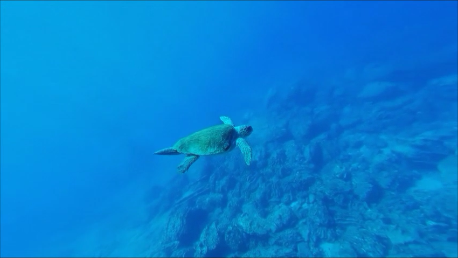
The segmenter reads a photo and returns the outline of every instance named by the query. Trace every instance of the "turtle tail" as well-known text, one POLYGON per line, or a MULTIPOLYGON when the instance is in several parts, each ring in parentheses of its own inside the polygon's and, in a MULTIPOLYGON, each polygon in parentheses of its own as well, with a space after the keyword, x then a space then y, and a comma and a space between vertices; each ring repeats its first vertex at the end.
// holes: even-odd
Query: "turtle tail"
POLYGON ((165 148, 157 151, 153 154, 162 155, 178 155, 182 153, 180 153, 175 149, 171 147, 168 148, 165 148))

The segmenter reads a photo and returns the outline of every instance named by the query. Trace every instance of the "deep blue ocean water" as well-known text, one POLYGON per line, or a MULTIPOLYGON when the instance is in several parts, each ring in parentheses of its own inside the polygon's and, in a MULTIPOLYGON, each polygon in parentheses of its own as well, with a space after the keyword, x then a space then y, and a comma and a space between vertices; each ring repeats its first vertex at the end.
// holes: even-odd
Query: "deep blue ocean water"
POLYGON ((457 257, 457 43, 457 1, 252 1, 140 1, 130 2, 112 1, 1 1, 1 256, 142 256, 306 256, 347 257, 414 256, 457 257), (247 167, 238 148, 224 155, 201 157, 184 175, 175 171, 183 156, 155 156, 154 152, 195 131, 220 123, 220 115, 230 116, 236 125, 251 124, 255 131, 246 139, 252 149, 253 162, 247 167))

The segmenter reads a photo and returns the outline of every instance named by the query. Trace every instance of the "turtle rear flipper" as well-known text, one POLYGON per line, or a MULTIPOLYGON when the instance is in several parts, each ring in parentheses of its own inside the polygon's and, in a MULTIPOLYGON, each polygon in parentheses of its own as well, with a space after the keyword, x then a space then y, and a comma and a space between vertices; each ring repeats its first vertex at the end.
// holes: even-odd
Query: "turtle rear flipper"
POLYGON ((154 154, 161 155, 178 155, 182 153, 180 153, 175 149, 172 147, 168 147, 170 148, 165 148, 155 152, 154 154))
POLYGON ((185 173, 189 168, 199 157, 198 155, 188 154, 184 159, 179 165, 178 167, 178 171, 182 173, 185 173))
POLYGON ((252 153, 251 148, 245 139, 241 138, 237 138, 236 143, 236 144, 241 151, 243 155, 245 161, 247 165, 250 165, 252 157, 252 153))

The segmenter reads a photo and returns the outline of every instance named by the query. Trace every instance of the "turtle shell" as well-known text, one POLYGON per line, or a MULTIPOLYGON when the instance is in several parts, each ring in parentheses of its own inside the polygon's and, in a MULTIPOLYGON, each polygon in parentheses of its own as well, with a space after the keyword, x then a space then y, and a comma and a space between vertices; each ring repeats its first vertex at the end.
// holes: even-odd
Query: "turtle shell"
POLYGON ((235 141, 234 141, 237 136, 237 132, 233 126, 225 124, 221 124, 206 128, 196 132, 177 141, 173 146, 178 152, 186 154, 205 155, 219 154, 220 153, 226 152, 232 149, 235 141))

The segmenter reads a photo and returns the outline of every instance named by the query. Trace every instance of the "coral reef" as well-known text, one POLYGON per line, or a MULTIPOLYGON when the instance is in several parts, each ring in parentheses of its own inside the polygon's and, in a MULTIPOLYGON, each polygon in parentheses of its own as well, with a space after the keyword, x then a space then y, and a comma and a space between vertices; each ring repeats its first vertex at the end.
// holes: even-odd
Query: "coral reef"
POLYGON ((377 75, 375 80, 365 82, 351 90, 338 91, 335 87, 313 87, 302 81, 285 91, 272 89, 264 101, 266 112, 258 113, 251 111, 247 118, 256 130, 252 138, 253 162, 251 167, 245 167, 239 156, 230 154, 224 158, 208 161, 200 179, 193 182, 183 179, 184 175, 176 175, 169 189, 155 186, 152 192, 162 191, 161 195, 151 197, 151 212, 166 214, 168 219, 152 256, 226 256, 230 257, 315 256, 325 257, 456 256, 457 228, 457 115, 456 106, 457 84, 456 74, 423 80, 422 86, 418 81, 389 81, 394 77, 388 72, 377 75))

